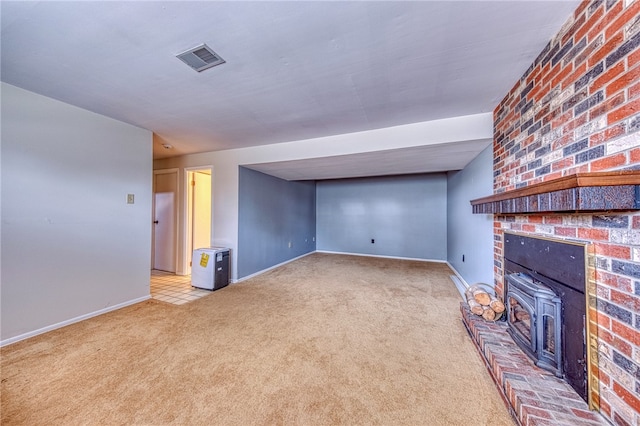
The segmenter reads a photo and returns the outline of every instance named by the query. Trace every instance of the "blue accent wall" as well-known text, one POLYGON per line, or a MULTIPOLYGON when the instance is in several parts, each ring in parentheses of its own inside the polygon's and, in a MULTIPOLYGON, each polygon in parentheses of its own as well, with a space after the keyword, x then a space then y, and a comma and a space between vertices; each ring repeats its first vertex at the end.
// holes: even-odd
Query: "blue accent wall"
POLYGON ((338 252, 438 260, 446 260, 447 252, 447 220, 446 215, 447 179, 444 173, 336 180, 317 182, 317 250, 338 252))
POLYGON ((316 182, 290 182, 240 166, 239 173, 238 257, 238 278, 245 277, 304 254, 315 251, 316 213, 316 182))
POLYGON ((447 260, 470 285, 479 282, 493 285, 493 215, 472 214, 471 200, 493 194, 493 148, 491 144, 461 171, 448 173, 448 194, 447 198, 448 228, 447 260))

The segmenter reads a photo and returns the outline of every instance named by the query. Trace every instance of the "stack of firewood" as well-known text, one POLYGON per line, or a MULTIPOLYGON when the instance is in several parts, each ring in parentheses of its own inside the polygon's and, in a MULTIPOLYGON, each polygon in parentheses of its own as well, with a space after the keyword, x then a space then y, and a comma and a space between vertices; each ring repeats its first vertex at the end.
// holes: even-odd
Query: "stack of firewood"
POLYGON ((485 320, 492 321, 498 320, 502 315, 505 310, 505 305, 501 300, 492 294, 492 291, 488 285, 478 283, 471 286, 464 292, 471 312, 479 316, 482 316, 485 320))

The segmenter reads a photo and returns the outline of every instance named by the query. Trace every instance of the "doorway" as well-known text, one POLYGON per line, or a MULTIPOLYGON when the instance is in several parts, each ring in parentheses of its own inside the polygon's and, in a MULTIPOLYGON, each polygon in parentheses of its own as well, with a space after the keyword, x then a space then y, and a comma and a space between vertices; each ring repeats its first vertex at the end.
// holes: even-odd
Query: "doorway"
POLYGON ((191 274, 192 255, 194 249, 206 247, 210 247, 212 239, 211 231, 212 213, 211 215, 212 199, 212 167, 205 167, 207 168, 185 169, 185 173, 187 186, 185 233, 185 269, 187 274, 191 274))
POLYGON ((174 273, 176 272, 177 257, 176 252, 177 230, 176 222, 177 216, 178 184, 178 169, 154 170, 153 191, 153 213, 152 236, 152 269, 174 273))

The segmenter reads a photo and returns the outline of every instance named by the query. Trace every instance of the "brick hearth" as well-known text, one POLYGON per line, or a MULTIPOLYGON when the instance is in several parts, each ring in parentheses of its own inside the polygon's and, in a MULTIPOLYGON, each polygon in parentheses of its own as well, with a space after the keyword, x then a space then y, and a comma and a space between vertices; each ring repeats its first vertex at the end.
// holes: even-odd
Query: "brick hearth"
POLYGON ((470 312, 466 304, 462 301, 461 308, 463 321, 481 356, 513 417, 523 426, 586 426, 609 425, 600 414, 589 410, 588 406, 567 383, 548 372, 534 365, 508 334, 505 322, 488 322, 470 312))

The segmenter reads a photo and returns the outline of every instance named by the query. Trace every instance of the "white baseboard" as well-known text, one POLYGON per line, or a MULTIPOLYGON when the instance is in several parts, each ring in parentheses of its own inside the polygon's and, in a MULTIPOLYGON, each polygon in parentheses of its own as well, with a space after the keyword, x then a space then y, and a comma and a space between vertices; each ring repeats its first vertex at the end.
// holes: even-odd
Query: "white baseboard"
POLYGON ((257 276, 286 264, 302 258, 315 253, 315 251, 312 251, 286 261, 270 267, 259 271, 250 275, 234 280, 233 279, 231 283, 233 284, 242 282, 257 276))
POLYGON ((45 327, 26 333, 6 339, 0 341, 0 347, 1 347, 38 335, 75 323, 100 315, 138 303, 142 302, 151 298, 152 296, 148 295, 143 297, 134 299, 112 306, 86 314, 67 320, 45 327))
POLYGON ((449 263, 444 260, 432 259, 416 258, 393 256, 380 255, 370 254, 354 253, 319 250, 315 250, 318 253, 334 254, 356 256, 367 257, 384 258, 402 260, 407 260, 424 262, 441 263, 449 263))
POLYGON ((455 285, 463 301, 465 300, 465 290, 469 287, 467 283, 458 275, 450 275, 450 278, 455 285))
MULTIPOLYGON (((449 276, 455 284, 461 294, 463 300, 466 300, 464 293, 466 289, 470 287, 470 285, 449 262, 446 262, 450 269, 453 271, 455 275, 449 276)), ((491 284, 485 284, 493 289, 493 294, 495 295, 495 290, 491 284)))
POLYGON ((453 266, 448 262, 446 262, 449 267, 454 273, 455 275, 450 276, 450 277, 456 286, 462 297, 464 301, 465 299, 464 291, 470 286, 466 281, 453 266))

